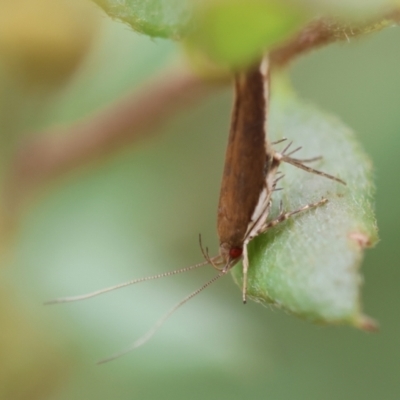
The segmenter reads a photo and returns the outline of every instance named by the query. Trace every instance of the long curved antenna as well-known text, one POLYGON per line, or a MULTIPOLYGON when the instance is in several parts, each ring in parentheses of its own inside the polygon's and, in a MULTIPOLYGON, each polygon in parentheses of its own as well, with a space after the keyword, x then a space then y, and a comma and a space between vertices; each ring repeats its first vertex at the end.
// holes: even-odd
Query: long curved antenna
POLYGON ((59 298, 48 301, 43 304, 47 305, 78 301, 83 300, 121 288, 131 285, 147 281, 175 275, 181 273, 190 271, 195 269, 209 264, 208 260, 201 263, 197 264, 187 267, 155 275, 136 279, 126 282, 92 292, 87 294, 82 295, 59 298))
POLYGON ((172 315, 172 314, 191 299, 201 292, 221 277, 227 273, 221 271, 221 272, 201 287, 187 296, 168 311, 150 330, 137 340, 128 348, 107 358, 101 360, 96 364, 102 364, 116 359, 124 355, 145 344, 162 326, 172 315))

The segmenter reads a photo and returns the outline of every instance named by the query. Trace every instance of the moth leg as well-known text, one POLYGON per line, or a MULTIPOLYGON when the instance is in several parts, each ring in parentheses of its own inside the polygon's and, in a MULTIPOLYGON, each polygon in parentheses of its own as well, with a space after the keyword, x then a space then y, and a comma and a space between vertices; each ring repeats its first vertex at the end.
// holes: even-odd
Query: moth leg
POLYGON ((279 163, 284 162, 288 163, 296 167, 304 170, 308 172, 313 173, 338 182, 345 185, 347 184, 344 181, 338 178, 319 170, 307 166, 304 164, 320 160, 322 157, 319 156, 307 159, 301 159, 290 157, 295 153, 301 149, 301 147, 296 148, 296 149, 289 152, 290 147, 291 147, 293 143, 292 141, 280 152, 275 152, 274 155, 275 162, 279 163))
POLYGON ((346 183, 342 180, 338 178, 319 170, 309 167, 304 164, 304 162, 310 162, 315 160, 315 158, 313 159, 304 160, 300 160, 293 158, 287 156, 282 153, 283 154, 279 154, 280 161, 282 161, 290 164, 296 167, 304 170, 310 173, 311 173, 322 176, 329 179, 336 181, 342 184, 346 185, 346 183))
POLYGON ((276 145, 281 143, 287 140, 287 138, 282 138, 282 139, 275 141, 270 144, 275 145, 276 145))
POLYGON ((245 243, 243 247, 243 259, 242 263, 243 269, 243 278, 242 295, 242 299, 244 304, 246 304, 247 300, 247 280, 249 264, 248 254, 247 243, 245 243))
MULTIPOLYGON (((320 156, 319 156, 307 159, 298 159, 291 157, 291 156, 297 152, 302 149, 302 146, 298 147, 294 150, 293 150, 288 153, 287 152, 292 145, 293 143, 293 141, 291 141, 284 149, 280 154, 285 157, 290 158, 300 163, 305 163, 317 161, 322 159, 324 157, 320 156)), ((284 140, 280 140, 280 141, 272 143, 272 145, 282 142, 284 140)))
POLYGON ((292 159, 300 163, 309 163, 322 160, 324 158, 321 156, 316 156, 316 157, 305 159, 300 159, 294 158, 292 159))
POLYGON ((282 204, 281 202, 280 208, 280 212, 278 216, 278 217, 271 221, 266 223, 263 228, 263 232, 264 232, 282 222, 288 219, 294 215, 301 212, 314 208, 318 207, 328 202, 328 199, 324 198, 323 197, 320 201, 313 203, 308 204, 296 210, 289 212, 284 212, 282 208, 282 204))

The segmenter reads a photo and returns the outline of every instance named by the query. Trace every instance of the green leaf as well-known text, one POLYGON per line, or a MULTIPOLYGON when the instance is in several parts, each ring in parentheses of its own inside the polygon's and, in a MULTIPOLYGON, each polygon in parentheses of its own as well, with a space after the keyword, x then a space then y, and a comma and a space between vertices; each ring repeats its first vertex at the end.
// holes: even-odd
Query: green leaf
MULTIPOLYGON (((273 196, 274 205, 270 219, 277 215, 278 200, 282 199, 285 211, 295 210, 306 204, 318 201, 323 197, 329 199, 328 204, 300 213, 253 240, 249 248, 250 263, 248 285, 249 299, 266 304, 273 304, 310 321, 335 324, 349 324, 366 329, 374 329, 374 322, 362 314, 360 302, 360 285, 362 281, 359 271, 364 249, 377 242, 377 230, 372 203, 374 188, 371 177, 371 162, 360 147, 352 131, 335 118, 301 101, 281 85, 274 88, 269 120, 270 138, 274 141, 284 137, 294 141, 293 148, 303 146, 296 154, 296 158, 308 158, 322 155, 323 160, 312 163, 313 167, 344 179, 347 186, 284 164, 280 168, 285 175, 278 185, 284 188, 273 196)), ((236 282, 241 285, 242 274, 240 265, 232 271, 236 282)), ((278 149, 286 144, 279 144, 278 149)))
POLYGON ((112 17, 120 20, 128 24, 135 30, 153 37, 171 38, 176 40, 186 38, 188 46, 204 53, 215 62, 237 67, 244 65, 298 29, 305 20, 304 5, 293 6, 293 2, 273 0, 219 0, 215 1, 205 0, 93 0, 112 17))
POLYGON ((261 54, 288 37, 302 25, 309 16, 302 8, 289 6, 287 1, 263 0, 221 0, 212 2, 205 2, 197 11, 194 21, 195 27, 188 38, 189 44, 202 51, 212 60, 229 66, 240 67, 250 62, 261 54))
POLYGON ((220 67, 239 68, 245 67, 264 53, 278 45, 297 31, 308 21, 321 15, 345 18, 350 23, 376 17, 384 14, 388 8, 400 5, 400 0, 369 0, 363 3, 358 0, 344 1, 324 0, 320 1, 310 0, 93 0, 112 18, 117 19, 129 25, 136 31, 154 37, 170 38, 176 40, 184 40, 191 55, 198 53, 197 58, 211 61, 220 67))
POLYGON ((193 0, 92 0, 106 11, 109 16, 113 18, 118 19, 129 25, 138 32, 147 34, 152 37, 159 37, 177 39, 181 38, 191 18, 193 9, 193 0))

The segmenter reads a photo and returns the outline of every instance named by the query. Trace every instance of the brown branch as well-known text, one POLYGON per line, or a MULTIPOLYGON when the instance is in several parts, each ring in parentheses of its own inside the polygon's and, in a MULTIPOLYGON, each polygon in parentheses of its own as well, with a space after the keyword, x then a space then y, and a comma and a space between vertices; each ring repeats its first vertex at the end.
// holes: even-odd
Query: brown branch
POLYGON ((1 224, 9 227, 6 231, 12 229, 20 212, 21 205, 34 191, 40 185, 78 167, 104 158, 122 148, 131 145, 149 133, 150 129, 160 124, 180 109, 188 106, 215 91, 220 84, 208 83, 187 69, 181 68, 176 68, 153 78, 138 90, 115 103, 99 111, 85 119, 65 128, 55 128, 36 135, 31 135, 32 139, 20 146, 12 161, 9 172, 4 183, 0 220, 1 224))
POLYGON ((139 140, 152 128, 161 123, 176 111, 197 101, 216 89, 215 85, 207 84, 201 79, 186 69, 181 68, 155 77, 141 88, 116 103, 69 127, 44 132, 20 148, 14 159, 14 177, 35 183, 48 179, 94 160, 108 155, 123 147, 139 140))
POLYGON ((381 30, 392 25, 400 23, 400 9, 394 9, 388 13, 373 20, 365 22, 359 25, 353 26, 341 23, 330 18, 321 18, 313 21, 297 34, 293 37, 270 52, 271 63, 276 67, 283 67, 300 56, 310 51, 335 42, 348 41, 352 38, 381 30))

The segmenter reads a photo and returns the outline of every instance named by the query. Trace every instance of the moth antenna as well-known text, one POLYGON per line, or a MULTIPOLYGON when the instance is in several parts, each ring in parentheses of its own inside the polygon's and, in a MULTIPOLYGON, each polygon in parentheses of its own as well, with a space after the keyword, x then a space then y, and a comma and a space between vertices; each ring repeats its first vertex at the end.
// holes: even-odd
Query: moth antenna
POLYGON ((278 187, 280 188, 275 188, 274 187, 273 192, 280 191, 284 189, 283 187, 278 187))
POLYGON ((206 260, 201 263, 175 270, 166 272, 159 274, 136 279, 122 283, 106 288, 102 289, 86 294, 82 295, 59 298, 48 301, 43 304, 47 305, 78 301, 88 299, 111 291, 135 284, 147 281, 175 275, 181 273, 190 271, 210 263, 209 260, 206 260))
POLYGON ((152 336, 156 333, 169 318, 182 306, 209 286, 226 273, 221 271, 221 272, 201 287, 190 294, 183 299, 173 307, 146 333, 134 342, 130 347, 123 351, 115 354, 107 358, 101 360, 96 364, 102 364, 116 359, 140 347, 150 340, 152 336))
POLYGON ((314 169, 303 164, 296 159, 291 158, 281 153, 282 157, 282 159, 281 160, 308 172, 316 174, 338 182, 345 185, 347 184, 342 180, 336 177, 321 171, 314 169))

